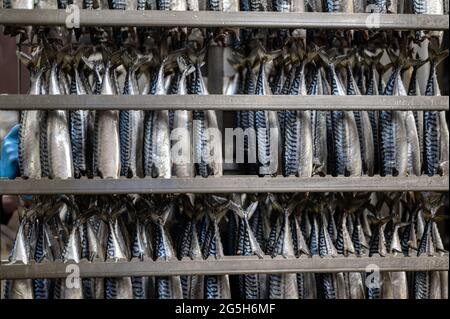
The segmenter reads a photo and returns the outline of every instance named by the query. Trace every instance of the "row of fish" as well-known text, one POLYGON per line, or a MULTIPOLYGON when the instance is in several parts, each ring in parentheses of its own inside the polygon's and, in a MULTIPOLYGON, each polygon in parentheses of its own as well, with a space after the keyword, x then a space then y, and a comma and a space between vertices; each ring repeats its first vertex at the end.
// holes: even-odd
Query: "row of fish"
MULTIPOLYGON (((41 198, 24 210, 10 261, 23 263, 52 261, 79 262, 83 259, 91 261, 128 261, 221 258, 226 255, 294 258, 352 256, 438 256, 446 253, 436 223, 444 217, 435 215, 443 202, 443 195, 433 193, 349 194, 330 193, 326 194, 279 194, 233 194, 228 197, 208 195, 97 197, 77 197, 41 198)), ((213 299, 234 297, 243 299, 272 298, 378 299, 383 298, 448 298, 448 273, 443 271, 414 272, 383 272, 376 277, 369 273, 302 273, 227 275, 200 275, 160 277, 84 278, 79 286, 70 286, 65 279, 39 279, 9 280, 4 283, 4 298, 161 298, 202 298, 213 299)))
MULTIPOLYGON (((431 111, 307 111, 241 111, 236 114, 237 128, 256 130, 256 144, 247 136, 244 145, 246 161, 256 153, 259 165, 245 164, 246 171, 265 175, 280 172, 285 176, 295 175, 300 176, 323 175, 327 174, 353 176, 378 174, 395 176, 448 174, 448 157, 449 147, 448 126, 445 112, 431 111)), ((417 77, 418 71, 427 62, 413 59, 410 52, 410 44, 404 37, 396 48, 379 49, 345 50, 342 55, 336 49, 324 50, 301 50, 296 40, 284 55, 273 60, 271 76, 267 74, 267 54, 258 59, 256 51, 262 51, 260 46, 235 65, 237 71, 226 88, 226 94, 266 95, 270 94, 303 96, 310 95, 385 95, 394 96, 421 95, 417 77), (392 64, 383 65, 379 62, 386 51, 389 55, 392 64), (405 87, 404 80, 409 82, 408 91, 405 87), (386 84, 383 78, 388 75, 386 84)), ((436 72, 437 65, 447 57, 448 51, 435 50, 431 44, 429 51, 430 70, 424 96, 440 96, 436 72)))
MULTIPOLYGON (((445 112, 433 111, 294 111, 236 111, 236 127, 243 130, 243 149, 236 141, 236 160, 242 164, 247 173, 262 175, 281 175, 288 176, 337 175, 354 176, 379 174, 385 176, 430 175, 449 175, 449 133, 445 112)), ((22 111, 19 155, 21 176, 27 178, 68 178, 86 176, 99 176, 104 178, 133 177, 169 177, 219 176, 223 174, 222 143, 234 145, 234 141, 223 141, 216 111, 160 110, 151 111, 127 110, 73 111, 54 110, 50 111, 22 111)), ((377 49, 327 49, 303 45, 301 39, 290 38, 282 50, 267 52, 260 41, 252 40, 241 50, 235 50, 232 63, 237 71, 224 89, 225 94, 264 95, 279 94, 300 96, 313 95, 421 95, 417 75, 423 65, 429 61, 430 69, 424 95, 440 96, 436 68, 449 55, 447 50, 443 51, 430 44, 428 60, 414 59, 412 51, 413 41, 404 35, 394 39, 392 45, 377 49), (379 61, 384 54, 390 55, 391 63, 383 66, 379 61)), ((28 66, 31 76, 30 95, 70 95, 100 94, 107 95, 164 95, 209 94, 201 71, 207 47, 202 48, 195 36, 187 47, 163 53, 164 49, 140 51, 130 46, 113 51, 107 46, 81 46, 77 49, 65 48, 44 41, 29 54, 18 52, 19 58, 28 66)))
POLYGON ((441 14, 448 13, 448 0, 438 0, 434 1, 420 0, 393 0, 389 1, 383 0, 298 0, 294 1, 290 0, 223 0, 219 1, 205 0, 171 0, 167 1, 145 0, 115 0, 111 1, 101 0, 40 0, 36 1, 26 0, 3 0, 3 7, 17 9, 31 9, 35 8, 44 9, 64 9, 71 4, 75 4, 86 9, 93 9, 142 10, 157 10, 190 11, 206 10, 217 11, 265 11, 286 12, 299 11, 360 13, 369 12, 392 13, 441 14))

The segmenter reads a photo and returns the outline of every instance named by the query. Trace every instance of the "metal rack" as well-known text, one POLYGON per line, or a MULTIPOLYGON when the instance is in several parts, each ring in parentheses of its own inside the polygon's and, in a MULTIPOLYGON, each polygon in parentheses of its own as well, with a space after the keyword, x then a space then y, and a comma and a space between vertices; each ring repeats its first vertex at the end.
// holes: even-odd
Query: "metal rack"
MULTIPOLYGON (((329 177, 296 178, 243 176, 224 176, 219 178, 117 179, 24 180, 0 181, 0 194, 58 194, 185 193, 275 192, 382 191, 448 191, 449 186, 448 177, 411 176, 407 177, 329 177)), ((0 110, 55 109, 184 109, 249 110, 266 109, 275 110, 304 109, 327 110, 450 110, 448 97, 351 96, 226 96, 220 95, 194 96, 50 96, 4 95, 0 97, 0 110)), ((287 13, 261 12, 185 12, 100 10, 80 10, 80 26, 204 27, 234 28, 238 27, 257 28, 381 29, 412 30, 449 30, 449 17, 438 15, 379 14, 375 23, 370 23, 371 14, 287 13)), ((198 274, 226 274, 365 271, 370 264, 376 264, 381 271, 449 270, 449 254, 441 256, 425 257, 384 257, 288 258, 227 257, 216 260, 190 260, 98 261, 90 262, 83 260, 77 263, 82 277, 151 276, 198 274)), ((47 10, 43 9, 27 10, 0 9, 0 25, 27 25, 64 26, 69 13, 64 10, 47 10)), ((0 279, 41 278, 65 277, 67 264, 59 261, 45 263, 13 264, 3 261, 0 266, 0 279)))

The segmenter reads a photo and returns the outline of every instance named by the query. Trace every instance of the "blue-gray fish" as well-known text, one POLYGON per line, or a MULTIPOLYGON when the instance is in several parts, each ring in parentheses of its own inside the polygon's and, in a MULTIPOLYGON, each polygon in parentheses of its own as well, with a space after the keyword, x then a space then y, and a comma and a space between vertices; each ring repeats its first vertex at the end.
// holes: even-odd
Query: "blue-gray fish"
MULTIPOLYGON (((366 111, 353 111, 354 116, 358 130, 358 134, 360 146, 361 152, 360 150, 362 165, 362 173, 372 176, 375 171, 375 167, 374 163, 375 159, 375 151, 373 139, 373 134, 370 119, 369 113, 366 111)), ((361 95, 360 91, 353 75, 352 64, 352 55, 350 55, 350 59, 346 61, 345 66, 346 70, 347 84, 347 95, 361 95)))
MULTIPOLYGON (((219 228, 219 224, 222 218, 224 217, 228 210, 230 203, 228 199, 212 195, 207 197, 205 202, 208 207, 208 214, 210 221, 205 240, 203 244, 203 255, 205 259, 210 258, 222 258, 224 255, 219 228)), ((231 295, 229 277, 228 275, 205 275, 204 292, 204 297, 207 299, 230 299, 231 295)))
MULTIPOLYGON (((90 131, 90 110, 74 110, 69 112, 70 120, 70 131, 72 147, 72 151, 74 171, 74 177, 78 178, 85 175, 92 170, 91 166, 92 162, 92 151, 90 143, 91 136, 89 135, 90 131)), ((76 95, 83 95, 87 94, 85 86, 80 75, 79 60, 75 60, 71 72, 70 90, 69 94, 76 95)))
MULTIPOLYGON (((125 235, 123 232, 123 228, 120 224, 122 223, 121 217, 121 213, 124 213, 123 208, 119 208, 112 212, 108 218, 108 226, 109 232, 107 240, 106 254, 107 260, 118 261, 128 261, 130 257, 129 247, 126 246, 125 235)), ((119 277, 117 278, 105 278, 105 299, 133 299, 133 290, 131 277, 119 277)))
MULTIPOLYGON (((202 259, 202 253, 197 230, 197 222, 202 217, 200 213, 202 209, 199 198, 194 198, 194 195, 191 196, 187 195, 182 197, 182 208, 186 220, 182 227, 182 233, 179 238, 177 254, 179 259, 188 258, 192 260, 202 259)), ((183 293, 183 299, 203 299, 204 293, 204 277, 200 275, 188 275, 184 276, 181 276, 181 282, 183 293)))
MULTIPOLYGON (((380 112, 380 135, 381 141, 380 145, 381 157, 381 174, 383 175, 406 176, 408 167, 408 147, 405 116, 405 112, 399 111, 383 111, 380 112)), ((401 77, 402 63, 400 56, 398 60, 394 61, 394 66, 390 77, 387 83, 383 94, 386 95, 405 96, 406 92, 401 77)))
MULTIPOLYGON (((235 199, 231 202, 230 209, 239 217, 239 229, 237 243, 238 241, 236 255, 249 256, 256 255, 261 258, 263 257, 263 253, 255 236, 250 225, 249 221, 258 206, 258 202, 252 202, 245 210, 242 205, 242 196, 238 195, 235 195, 235 199)), ((264 291, 261 286, 261 276, 254 274, 247 275, 243 275, 239 276, 239 284, 241 297, 244 299, 259 299, 264 298, 264 291)))
MULTIPOLYGON (((193 116, 192 111, 186 110, 175 110, 173 123, 172 134, 174 134, 173 138, 177 139, 174 145, 173 144, 172 155, 173 167, 174 175, 178 177, 195 177, 195 167, 193 159, 193 135, 193 116)), ((185 58, 181 57, 178 57, 177 61, 181 73, 179 77, 177 92, 178 95, 187 95, 187 76, 195 70, 193 66, 188 65, 185 58)))
MULTIPOLYGON (((293 239, 294 252, 297 258, 310 258, 311 254, 305 237, 301 228, 303 222, 302 220, 306 215, 304 210, 299 213, 295 213, 291 221, 292 226, 291 227, 293 239)), ((298 295, 299 299, 317 299, 317 291, 315 277, 314 273, 297 273, 297 277, 298 295)))
MULTIPOLYGON (((47 118, 47 145, 49 169, 49 178, 65 179, 74 177, 73 168, 72 152, 70 138, 69 121, 68 112, 64 110, 49 110, 47 118)), ((54 62, 51 68, 49 78, 49 95, 58 95, 63 94, 60 89, 58 78, 58 71, 56 63, 54 62)))
MULTIPOLYGON (((115 110, 96 111, 94 139, 94 155, 93 164, 94 174, 104 178, 118 178, 120 174, 120 149, 119 126, 119 112, 115 110)), ((114 74, 114 64, 109 54, 104 54, 103 63, 97 59, 83 59, 87 66, 94 71, 94 86, 93 90, 94 94, 110 95, 114 95, 118 93, 114 81, 113 72, 114 74), (101 82, 99 81, 101 69, 104 70, 101 82)))
MULTIPOLYGON (((424 114, 424 155, 425 173, 430 176, 436 174, 440 174, 447 175, 449 171, 449 134, 448 125, 446 119, 445 111, 426 111, 424 114)), ((448 50, 442 51, 437 51, 431 44, 429 48, 430 64, 430 72, 427 83, 425 95, 428 96, 440 96, 440 90, 437 78, 436 69, 438 64, 442 62, 448 55, 448 50)))
MULTIPOLYGON (((153 255, 153 249, 151 241, 148 236, 147 227, 148 218, 147 211, 143 210, 144 211, 137 211, 135 216, 136 220, 134 230, 131 252, 131 257, 135 259, 135 262, 144 261, 149 260, 153 255)), ((131 279, 134 299, 148 299, 153 297, 154 283, 154 279, 150 277, 143 277, 133 276, 131 279)))
MULTIPOLYGON (((287 111, 286 114, 284 131, 285 135, 284 140, 284 148, 283 155, 284 159, 283 174, 285 176, 296 175, 302 177, 311 177, 313 169, 313 141, 311 123, 311 112, 308 110, 304 111, 287 111)), ((310 52, 301 57, 301 61, 295 67, 295 73, 289 91, 289 95, 307 95, 307 88, 305 76, 305 67, 307 63, 311 61, 317 52, 310 52)))
MULTIPOLYGON (((125 176, 129 178, 136 177, 143 177, 143 137, 144 133, 143 112, 140 110, 121 110, 119 114, 120 149, 121 161, 121 176, 125 176)), ((139 95, 139 89, 137 81, 136 72, 141 65, 149 61, 152 58, 149 56, 139 57, 133 57, 126 53, 124 53, 122 57, 125 66, 127 70, 123 92, 123 95, 139 95)))
MULTIPOLYGON (((444 15, 444 0, 432 0, 434 1, 426 0, 412 0, 413 8, 413 12, 416 14, 444 15)), ((442 44, 443 36, 443 31, 431 31, 427 32, 423 31, 419 31, 415 34, 419 41, 424 41, 425 36, 433 38, 437 38, 439 46, 442 44)))
MULTIPOLYGON (((255 112, 255 121, 257 152, 257 158, 259 166, 259 175, 271 175, 276 174, 279 168, 278 164, 279 162, 279 156, 282 152, 279 152, 280 145, 278 117, 276 111, 260 110, 255 112)), ((270 95, 270 88, 267 81, 266 70, 266 65, 267 61, 264 57, 260 63, 254 95, 270 95)))
MULTIPOLYGON (((11 254, 9 258, 9 262, 13 264, 18 263, 28 264, 32 258, 30 255, 30 245, 26 236, 26 228, 28 224, 27 216, 25 215, 22 219, 19 227, 11 254)), ((16 279, 6 281, 4 292, 2 288, 2 293, 4 293, 4 297, 8 299, 34 299, 33 288, 33 283, 31 279, 16 279)))
MULTIPOLYGON (((169 201, 162 201, 161 203, 157 203, 155 208, 153 208, 152 219, 154 224, 153 243, 155 259, 170 260, 176 257, 170 236, 166 225, 169 217, 172 213, 174 208, 174 203, 169 201)), ((183 299, 183 291, 180 276, 172 276, 170 277, 157 277, 155 283, 156 294, 155 297, 159 299, 183 299)))
MULTIPOLYGON (((328 152, 329 157, 333 158, 335 162, 335 175, 360 176, 362 172, 361 150, 359 140, 357 126, 353 112, 333 111, 330 118, 331 122, 332 138, 334 149, 332 153, 328 152)), ((318 53, 327 67, 332 95, 346 95, 342 84, 336 72, 335 66, 342 61, 346 57, 342 56, 333 57, 322 51, 318 53)))
MULTIPOLYGON (((417 134, 419 140, 420 156, 420 162, 423 163, 424 145, 424 112, 419 110, 417 111, 413 111, 416 126, 417 134)), ((421 94, 418 80, 417 76, 418 68, 423 64, 414 65, 410 78, 408 89, 408 96, 420 96, 421 94)))
MULTIPOLYGON (((327 133, 326 116, 326 112, 322 111, 311 111, 312 134, 313 156, 313 174, 326 175, 327 173, 327 158, 328 154, 327 145, 327 133)), ((321 68, 316 66, 314 71, 313 78, 310 84, 308 92, 309 95, 324 95, 321 68)))
MULTIPOLYGON (((28 110, 20 113, 19 147, 19 161, 20 175, 24 178, 28 178, 37 179, 41 177, 40 144, 41 124, 43 111, 34 111, 28 110)), ((30 71, 30 88, 27 94, 34 95, 40 95, 44 70, 37 65, 41 49, 38 48, 33 51, 31 56, 21 52, 17 52, 19 60, 27 66, 30 71)))
MULTIPOLYGON (((271 203, 275 212, 274 213, 279 215, 274 217, 278 218, 279 227, 274 228, 278 231, 275 235, 275 244, 271 255, 274 257, 280 255, 286 258, 295 256, 292 234, 290 224, 290 217, 294 210, 298 204, 294 198, 281 198, 282 204, 273 196, 271 196, 271 203)), ((298 299, 298 293, 297 274, 293 273, 285 273, 281 274, 270 274, 268 277, 268 283, 269 299, 298 299)))

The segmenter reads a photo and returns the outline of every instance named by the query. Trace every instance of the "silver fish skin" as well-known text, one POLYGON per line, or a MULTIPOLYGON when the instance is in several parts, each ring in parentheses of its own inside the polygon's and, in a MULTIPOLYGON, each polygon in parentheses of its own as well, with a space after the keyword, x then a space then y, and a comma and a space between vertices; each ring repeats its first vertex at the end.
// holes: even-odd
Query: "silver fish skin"
MULTIPOLYGON (((444 0, 432 0, 434 1, 426 0, 412 0, 413 6, 413 11, 415 14, 444 15, 444 0)), ((443 40, 443 31, 432 31, 428 32, 422 31, 418 31, 417 35, 419 38, 419 40, 424 40, 425 35, 429 36, 438 40, 439 45, 441 45, 443 40)))
MULTIPOLYGON (((90 126, 90 110, 75 110, 69 112, 70 122, 70 128, 74 169, 74 176, 77 178, 87 174, 88 171, 91 171, 91 152, 89 140, 91 138, 89 133, 91 133, 90 126)), ((84 84, 81 79, 77 66, 75 66, 72 75, 70 91, 68 94, 73 94, 78 96, 87 94, 84 84)))
MULTIPOLYGON (((28 264, 30 260, 30 248, 28 240, 25 237, 25 227, 27 223, 26 217, 24 217, 21 222, 19 227, 9 261, 11 263, 19 263, 28 264)), ((5 298, 12 299, 34 299, 33 290, 33 285, 31 279, 15 279, 17 280, 6 281, 5 298)))
MULTIPOLYGON (((180 238, 178 250, 178 259, 188 258, 193 260, 202 259, 202 253, 197 230, 197 223, 201 218, 198 212, 202 209, 195 199, 194 194, 191 198, 189 195, 183 197, 183 211, 186 215, 187 221, 183 228, 183 232, 180 238)), ((181 283, 183 291, 183 298, 188 299, 203 299, 204 295, 204 276, 198 275, 193 275, 189 276, 181 276, 181 283)))
MULTIPOLYGON (((103 178, 118 178, 120 174, 120 149, 119 126, 119 111, 115 110, 104 110, 96 112, 97 119, 96 119, 94 160, 98 175, 103 178)), ((110 62, 107 62, 103 76, 101 90, 101 95, 113 95, 116 93, 112 82, 111 67, 110 62)))
MULTIPOLYGON (((311 111, 311 115, 313 148, 313 174, 325 175, 327 172, 327 160, 328 152, 327 148, 326 117, 326 112, 320 111, 311 111)), ((321 69, 317 67, 311 84, 309 90, 308 95, 324 95, 322 76, 321 69)))
POLYGON ((408 153, 408 174, 412 175, 421 176, 421 155, 419 139, 419 135, 417 131, 416 121, 414 116, 413 111, 406 111, 405 117, 405 121, 406 125, 405 126, 407 135, 408 153))
MULTIPOLYGON (((295 144, 297 150, 297 154, 289 154, 289 156, 295 156, 298 160, 298 165, 296 171, 296 175, 303 177, 309 177, 312 175, 313 167, 313 141, 311 123, 311 112, 309 110, 305 111, 287 112, 288 119, 295 118, 294 123, 291 119, 286 124, 294 127, 286 127, 285 130, 288 135, 285 138, 286 149, 284 153, 293 153, 288 151, 295 144), (296 136, 295 141, 290 138, 291 135, 296 136)), ((296 75, 291 86, 290 94, 297 95, 307 95, 306 81, 305 76, 305 67, 310 58, 306 58, 298 67, 297 65, 296 75)))
MULTIPOLYGON (((153 236, 155 251, 154 251, 156 259, 166 260, 170 260, 176 257, 173 247, 171 238, 166 226, 167 221, 174 208, 173 202, 168 204, 162 203, 158 203, 155 211, 151 216, 153 222, 155 227, 153 236)), ((180 276, 172 276, 170 277, 157 277, 155 282, 156 286, 156 298, 161 299, 183 299, 183 293, 180 276)))
MULTIPOLYGON (((393 111, 389 112, 383 111, 380 113, 381 139, 381 143, 383 155, 386 158, 382 158, 383 174, 396 174, 400 176, 406 176, 408 169, 408 150, 407 135, 405 121, 405 112, 399 111, 393 111)), ((400 75, 401 71, 401 66, 396 66, 391 75, 384 92, 384 95, 405 96, 406 92, 400 75)), ((409 138, 413 141, 412 137, 409 138)))
MULTIPOLYGON (((333 144, 336 148, 333 155, 336 163, 336 173, 354 176, 360 176, 362 172, 361 150, 359 142, 358 130, 353 112, 349 112, 333 111, 331 114, 332 119, 333 137, 333 144)), ((346 95, 344 88, 341 81, 336 72, 335 66, 344 59, 344 56, 330 57, 326 52, 318 52, 321 58, 327 66, 332 95, 346 95)))
MULTIPOLYGON (((195 167, 193 159, 193 152, 192 148, 193 136, 193 129, 192 124, 193 118, 192 111, 186 110, 175 110, 174 115, 174 129, 180 129, 181 135, 177 137, 178 139, 177 144, 173 146, 172 151, 173 165, 174 175, 178 177, 195 177, 195 167), (179 150, 178 145, 179 145, 182 153, 180 156, 177 151, 179 150)), ((179 67, 182 71, 179 82, 177 95, 187 95, 187 89, 186 78, 188 74, 193 71, 185 63, 181 57, 178 60, 179 67)), ((173 130, 171 135, 175 134, 173 130)), ((172 140, 175 136, 171 136, 172 140)))
MULTIPOLYGON (((40 145, 40 126, 42 115, 42 111, 22 111, 20 119, 19 146, 19 164, 21 176, 27 178, 37 179, 41 178, 40 145)), ((36 72, 32 72, 30 80, 31 82, 29 93, 31 95, 39 95, 41 92, 41 87, 43 71, 39 70, 36 72)))
MULTIPOLYGON (((203 247, 203 254, 204 258, 215 258, 219 259, 224 257, 224 253, 219 228, 219 223, 228 211, 229 203, 228 199, 212 195, 206 199, 206 204, 208 207, 208 214, 210 221, 207 238, 203 247)), ((230 299, 231 295, 230 284, 228 275, 207 275, 205 278, 205 299, 230 299)))
MULTIPOLYGON (((63 257, 65 262, 71 262, 78 263, 80 262, 81 250, 80 234, 79 227, 75 226, 70 233, 69 238, 64 251, 63 257)), ((82 286, 81 283, 81 279, 76 277, 72 279, 72 286, 68 286, 66 281, 61 280, 61 283, 64 283, 61 288, 63 289, 62 295, 64 299, 84 299, 82 286)))
MULTIPOLYGON (((408 288, 407 277, 405 272, 391 272, 391 278, 393 297, 395 299, 408 299, 408 288)), ((389 249, 389 253, 394 256, 398 255, 398 254, 402 255, 402 249, 399 234, 399 228, 407 225, 406 224, 402 224, 396 221, 393 231, 390 245, 389 249)))
MULTIPOLYGON (((375 152, 373 138, 373 134, 369 116, 369 113, 366 111, 354 111, 353 113, 357 125, 359 141, 360 145, 360 157, 362 161, 363 168, 361 169, 361 173, 365 173, 370 176, 374 175, 375 165, 374 161, 375 159, 375 152)), ((361 93, 354 78, 351 64, 350 62, 346 64, 347 84, 347 95, 361 95, 361 93)), ((354 156, 358 156, 357 154, 354 156)))
MULTIPOLYGON (((119 225, 119 216, 110 216, 108 223, 109 233, 107 244, 107 259, 118 261, 129 260, 129 253, 125 244, 123 235, 121 231, 121 227, 119 225)), ((118 278, 105 278, 105 299, 133 299, 133 293, 131 277, 120 277, 118 278)))
POLYGON ((10 8, 15 9, 33 9, 35 4, 33 0, 10 0, 10 8))
MULTIPOLYGON (((293 213, 296 204, 282 204, 288 206, 286 207, 281 206, 276 199, 272 199, 272 203, 277 212, 280 226, 273 256, 280 255, 286 258, 295 256, 289 216, 293 213)), ((275 274, 269 275, 269 299, 299 299, 298 291, 297 274, 293 273, 284 273, 282 274, 275 274)))
MULTIPOLYGON (((147 238, 147 234, 145 221, 140 221, 137 215, 134 233, 133 237, 132 250, 132 257, 140 261, 143 261, 152 257, 153 253, 151 243, 151 241, 147 238)), ((134 299, 149 299, 149 297, 153 297, 153 278, 145 277, 139 277, 133 276, 131 278, 133 290, 133 295, 134 299)))
MULTIPOLYGON (((212 176, 217 177, 223 176, 223 167, 222 144, 222 136, 218 122, 216 110, 207 110, 205 116, 206 114, 207 132, 207 146, 208 154, 214 153, 209 157, 210 161, 210 165, 212 169, 212 176)), ((197 79, 198 83, 198 90, 197 94, 202 95, 207 95, 209 94, 203 77, 200 72, 197 79)))
POLYGON ((326 6, 327 11, 331 13, 339 12, 346 13, 354 13, 354 5, 353 0, 326 0, 325 4, 326 6))
MULTIPOLYGON (((143 110, 125 110, 119 112, 119 123, 121 162, 121 175, 131 178, 136 176, 143 177, 143 151, 144 125, 143 110)), ((136 76, 136 68, 142 63, 138 60, 134 62, 127 60, 128 67, 125 82, 125 86, 123 92, 124 95, 139 95, 139 89, 136 76)))
MULTIPOLYGON (((155 166, 156 172, 154 173, 154 177, 171 178, 171 159, 170 155, 171 151, 169 119, 169 112, 166 110, 158 110, 154 111, 153 124, 153 136, 152 140, 154 141, 152 158, 155 166)), ((163 61, 158 71, 155 95, 165 95, 166 93, 164 82, 164 73, 165 61, 163 61)))
MULTIPOLYGON (((73 178, 73 162, 69 128, 69 120, 67 111, 61 110, 53 110, 48 111, 47 126, 47 143, 49 167, 49 178, 64 179, 73 178)), ((58 83, 57 72, 57 68, 56 64, 53 64, 50 72, 49 87, 49 95, 60 95, 61 93, 58 83)))
POLYGON ((446 111, 440 111, 439 114, 440 137, 440 146, 439 167, 439 171, 441 175, 445 176, 449 176, 449 168, 450 164, 449 155, 449 147, 450 143, 449 138, 449 131, 448 124, 446 118, 446 111))

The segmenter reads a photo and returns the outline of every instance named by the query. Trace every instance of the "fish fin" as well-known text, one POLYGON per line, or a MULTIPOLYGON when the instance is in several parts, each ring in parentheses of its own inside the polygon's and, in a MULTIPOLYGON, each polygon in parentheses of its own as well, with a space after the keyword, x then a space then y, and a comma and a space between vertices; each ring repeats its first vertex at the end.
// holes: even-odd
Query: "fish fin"
POLYGON ((444 50, 441 49, 430 42, 428 49, 429 55, 429 60, 433 62, 436 66, 438 65, 447 58, 449 54, 449 50, 448 49, 444 50))

